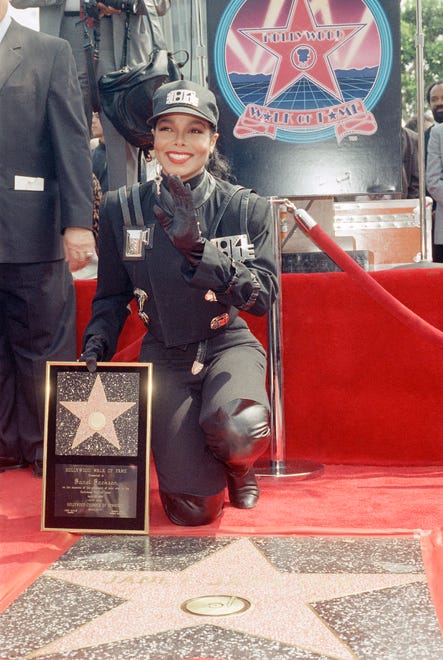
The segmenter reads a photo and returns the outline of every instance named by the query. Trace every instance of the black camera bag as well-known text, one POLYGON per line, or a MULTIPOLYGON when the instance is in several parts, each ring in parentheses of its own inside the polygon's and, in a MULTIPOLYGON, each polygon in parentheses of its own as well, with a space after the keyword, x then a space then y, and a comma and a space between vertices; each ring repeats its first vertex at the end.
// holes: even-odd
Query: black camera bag
POLYGON ((171 54, 164 50, 158 50, 152 52, 150 62, 128 67, 103 75, 98 82, 102 109, 119 133, 131 144, 144 150, 152 147, 152 137, 151 130, 147 125, 147 121, 152 114, 152 97, 156 89, 163 83, 181 79, 179 68, 171 54))
POLYGON ((121 69, 102 75, 98 82, 98 87, 102 109, 119 133, 131 144, 141 149, 146 153, 152 146, 152 139, 151 130, 147 125, 147 121, 152 115, 152 97, 156 89, 164 83, 182 79, 180 68, 187 62, 188 53, 184 62, 178 64, 173 54, 168 51, 157 16, 150 16, 148 8, 147 17, 151 32, 153 48, 148 62, 130 66, 126 66, 129 23, 130 16, 126 15, 126 32, 121 69))

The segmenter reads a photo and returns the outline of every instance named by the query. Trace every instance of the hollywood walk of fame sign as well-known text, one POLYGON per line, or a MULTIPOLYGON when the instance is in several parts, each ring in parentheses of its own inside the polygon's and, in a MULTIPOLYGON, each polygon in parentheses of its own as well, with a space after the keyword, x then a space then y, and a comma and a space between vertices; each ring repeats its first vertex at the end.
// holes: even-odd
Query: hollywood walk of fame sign
POLYGON ((151 363, 99 363, 96 373, 90 373, 82 362, 48 362, 46 377, 45 435, 44 449, 42 529, 103 533, 148 533, 150 422, 152 367, 151 363))
POLYGON ((219 147, 231 162, 238 181, 263 195, 278 196, 349 196, 365 194, 386 194, 401 197, 401 97, 400 74, 400 16, 398 0, 215 0, 207 0, 208 84, 216 94, 220 112, 219 147))

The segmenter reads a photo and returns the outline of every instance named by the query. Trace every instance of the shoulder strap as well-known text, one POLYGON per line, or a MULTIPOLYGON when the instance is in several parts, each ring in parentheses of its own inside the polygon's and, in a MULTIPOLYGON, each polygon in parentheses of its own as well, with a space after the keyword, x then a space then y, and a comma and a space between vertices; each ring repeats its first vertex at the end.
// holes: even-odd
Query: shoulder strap
MULTIPOLYGON (((94 112, 99 112, 101 108, 101 103, 98 86, 97 77, 97 70, 99 55, 99 50, 98 46, 100 39, 95 39, 95 45, 93 45, 87 26, 88 20, 83 20, 83 49, 85 56, 87 75, 89 96, 93 113, 94 112)), ((97 35, 98 25, 96 26, 97 21, 94 21, 94 35, 97 35)))
POLYGON ((122 186, 117 191, 123 217, 124 225, 128 227, 132 226, 131 216, 128 203, 128 199, 127 190, 126 186, 122 186))
POLYGON ((132 184, 128 196, 128 189, 125 185, 118 189, 118 196, 120 203, 123 217, 124 225, 128 227, 135 226, 144 227, 144 223, 141 205, 140 192, 140 183, 132 184), (133 202, 130 207, 129 201, 133 202))
POLYGON ((133 205, 136 223, 137 226, 144 226, 144 220, 142 212, 141 204, 140 191, 140 183, 134 183, 131 188, 131 197, 133 205))
POLYGON ((240 218, 241 234, 246 234, 249 238, 248 229, 248 211, 249 201, 251 190, 244 188, 242 194, 240 205, 240 218))
MULTIPOLYGON (((245 191, 248 195, 242 195, 240 211, 241 217, 241 226, 242 228, 247 225, 247 201, 249 197, 250 190, 246 189, 242 186, 236 185, 227 193, 223 199, 211 225, 210 234, 209 238, 213 238, 215 234, 221 219, 234 196, 240 191, 245 191), (246 201, 244 202, 245 197, 247 197, 246 201)), ((247 233, 246 230, 242 233, 247 233)))

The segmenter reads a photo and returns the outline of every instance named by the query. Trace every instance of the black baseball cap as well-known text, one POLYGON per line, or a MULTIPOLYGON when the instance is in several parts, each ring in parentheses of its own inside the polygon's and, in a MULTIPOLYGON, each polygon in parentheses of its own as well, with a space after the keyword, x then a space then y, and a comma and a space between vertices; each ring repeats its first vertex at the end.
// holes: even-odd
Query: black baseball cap
POLYGON ((147 123, 152 124, 159 117, 166 114, 175 113, 181 113, 196 116, 204 119, 216 128, 219 116, 215 95, 208 89, 192 81, 186 80, 180 80, 162 84, 155 92, 152 99, 153 105, 153 114, 147 123))

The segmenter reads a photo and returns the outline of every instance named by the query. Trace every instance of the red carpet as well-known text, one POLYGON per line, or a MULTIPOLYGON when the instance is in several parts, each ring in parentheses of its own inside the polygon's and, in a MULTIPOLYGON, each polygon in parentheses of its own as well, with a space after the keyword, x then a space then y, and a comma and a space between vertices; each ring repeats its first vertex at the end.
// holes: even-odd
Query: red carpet
MULTIPOLYGON (((160 506, 155 473, 152 474, 150 493, 150 531, 152 535, 202 536, 207 535, 280 535, 297 534, 326 535, 397 535, 410 536, 425 530, 429 532, 442 526, 443 467, 375 467, 337 466, 329 465, 320 478, 296 481, 288 477, 260 477, 261 496, 257 509, 242 511, 226 505, 223 516, 217 522, 203 528, 177 527, 169 522, 160 506)), ((1 528, 0 551, 1 581, 0 612, 60 555, 77 540, 78 535, 61 532, 40 532, 41 492, 42 482, 34 478, 30 470, 0 474, 0 512, 1 528)), ((441 545, 434 554, 442 553, 441 545)))
POLYGON ((40 525, 42 481, 33 477, 31 469, 7 472, 0 474, 0 612, 28 586, 54 561, 77 540, 78 536, 62 532, 40 532, 40 525))

